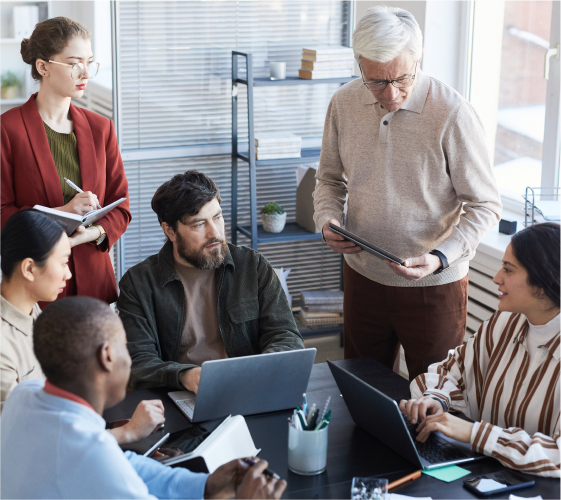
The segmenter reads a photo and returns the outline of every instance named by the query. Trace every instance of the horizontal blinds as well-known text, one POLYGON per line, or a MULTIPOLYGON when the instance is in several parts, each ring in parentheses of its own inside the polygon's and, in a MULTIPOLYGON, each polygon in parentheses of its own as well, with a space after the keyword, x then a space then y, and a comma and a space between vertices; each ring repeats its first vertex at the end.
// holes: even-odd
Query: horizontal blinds
MULTIPOLYGON (((295 75, 300 66, 301 50, 305 45, 346 44, 348 1, 317 1, 272 0, 268 1, 235 1, 118 2, 119 29, 117 66, 120 84, 120 143, 122 151, 162 147, 162 158, 169 147, 231 143, 231 50, 252 52, 254 77, 269 76, 269 61, 286 61, 288 75, 295 75)), ((125 270, 158 251, 164 242, 164 236, 150 207, 150 201, 157 187, 177 173, 192 169, 204 172, 216 182, 221 190, 226 226, 229 234, 231 218, 231 156, 222 155, 162 160, 125 162, 133 218, 124 238, 125 270)), ((254 88, 255 132, 291 132, 304 137, 318 137, 322 135, 326 109, 338 85, 305 85, 288 87, 254 88)), ((303 289, 339 289, 340 257, 319 241, 260 245, 259 249, 274 265, 292 269, 288 282, 291 294, 303 289)), ((276 200, 286 208, 289 222, 295 219, 296 167, 258 167, 258 207, 276 200)), ((239 162, 238 210, 239 224, 249 224, 249 188, 247 163, 239 162)), ((238 129, 240 141, 247 141, 247 102, 245 89, 242 85, 239 97, 238 129)), ((250 244, 245 238, 239 236, 238 244, 250 244)))
MULTIPOLYGON (((119 66, 121 90, 122 149, 192 145, 230 142, 231 124, 231 50, 252 52, 254 76, 259 77, 269 76, 269 61, 286 61, 288 75, 296 75, 300 64, 302 47, 309 45, 345 43, 347 5, 340 1, 235 1, 119 2, 119 66)), ((255 88, 255 117, 256 131, 292 132, 307 137, 321 137, 326 108, 330 97, 337 87, 321 85, 307 86, 255 88)), ((240 111, 240 132, 245 129, 247 114, 240 111)), ((245 92, 241 92, 240 105, 244 104, 245 92)))

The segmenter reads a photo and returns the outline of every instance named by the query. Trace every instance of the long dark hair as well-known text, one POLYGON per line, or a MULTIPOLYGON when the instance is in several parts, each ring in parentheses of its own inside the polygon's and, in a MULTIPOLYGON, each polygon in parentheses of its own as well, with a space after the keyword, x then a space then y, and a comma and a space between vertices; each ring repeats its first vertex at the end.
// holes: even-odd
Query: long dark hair
POLYGON ((44 266, 51 252, 62 237, 63 227, 38 211, 31 209, 26 209, 18 212, 11 216, 1 230, 1 268, 4 279, 10 279, 18 263, 30 257, 40 267, 44 266))
POLYGON ((528 284, 542 290, 549 299, 559 308, 560 304, 560 224, 549 222, 530 226, 514 235, 511 240, 512 249, 515 257, 528 272, 528 284))

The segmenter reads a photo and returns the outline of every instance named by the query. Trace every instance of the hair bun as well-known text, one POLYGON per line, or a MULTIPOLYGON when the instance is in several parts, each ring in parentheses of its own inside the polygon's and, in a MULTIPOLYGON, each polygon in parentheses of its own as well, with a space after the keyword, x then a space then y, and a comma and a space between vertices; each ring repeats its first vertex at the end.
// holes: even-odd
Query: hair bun
POLYGON ((28 51, 29 45, 30 40, 28 38, 24 38, 21 43, 21 47, 20 52, 22 56, 23 61, 28 64, 30 64, 28 51))

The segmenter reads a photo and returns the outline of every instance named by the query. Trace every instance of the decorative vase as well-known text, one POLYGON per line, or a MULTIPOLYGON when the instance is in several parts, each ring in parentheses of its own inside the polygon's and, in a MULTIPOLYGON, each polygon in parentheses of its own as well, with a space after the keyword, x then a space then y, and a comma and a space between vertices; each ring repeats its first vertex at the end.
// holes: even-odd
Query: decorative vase
POLYGON ((264 230, 270 233, 280 233, 284 229, 286 222, 287 213, 285 212, 282 214, 261 214, 262 221, 264 230))
POLYGON ((16 98, 17 94, 17 86, 12 86, 8 87, 1 87, 1 95, 2 99, 9 100, 16 98))

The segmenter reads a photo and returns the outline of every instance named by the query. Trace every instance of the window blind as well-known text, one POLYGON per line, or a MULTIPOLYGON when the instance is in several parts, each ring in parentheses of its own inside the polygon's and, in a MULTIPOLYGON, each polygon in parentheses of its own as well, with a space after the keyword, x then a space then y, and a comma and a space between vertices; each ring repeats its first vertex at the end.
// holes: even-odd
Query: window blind
MULTIPOLYGON (((124 237, 124 271, 160 249, 165 238, 149 205, 156 188, 176 173, 195 168, 206 173, 218 184, 222 194, 226 227, 230 230, 231 184, 231 157, 227 155, 166 159, 166 148, 231 143, 231 50, 239 50, 253 53, 253 70, 256 77, 268 76, 270 61, 286 61, 288 75, 296 75, 300 65, 302 47, 309 45, 347 44, 349 1, 271 0, 265 1, 203 1, 117 2, 117 70, 120 83, 119 94, 120 145, 122 151, 160 148, 162 160, 125 161, 133 219, 124 237)), ((327 105, 339 85, 305 85, 301 86, 258 88, 254 91, 256 132, 291 132, 306 138, 319 138, 322 134, 327 105)), ((288 280, 291 294, 303 288, 320 288, 335 289, 339 288, 340 258, 321 242, 309 242, 261 245, 258 249, 276 266, 294 269, 288 280)), ((281 203, 288 212, 288 221, 293 221, 295 216, 296 167, 260 167, 258 173, 258 208, 271 200, 281 203)), ((238 209, 241 224, 249 223, 249 191, 247 166, 239 161, 238 209)), ((247 141, 247 104, 244 91, 240 88, 238 135, 240 141, 247 141)), ((238 237, 238 244, 250 244, 244 238, 238 237)))

